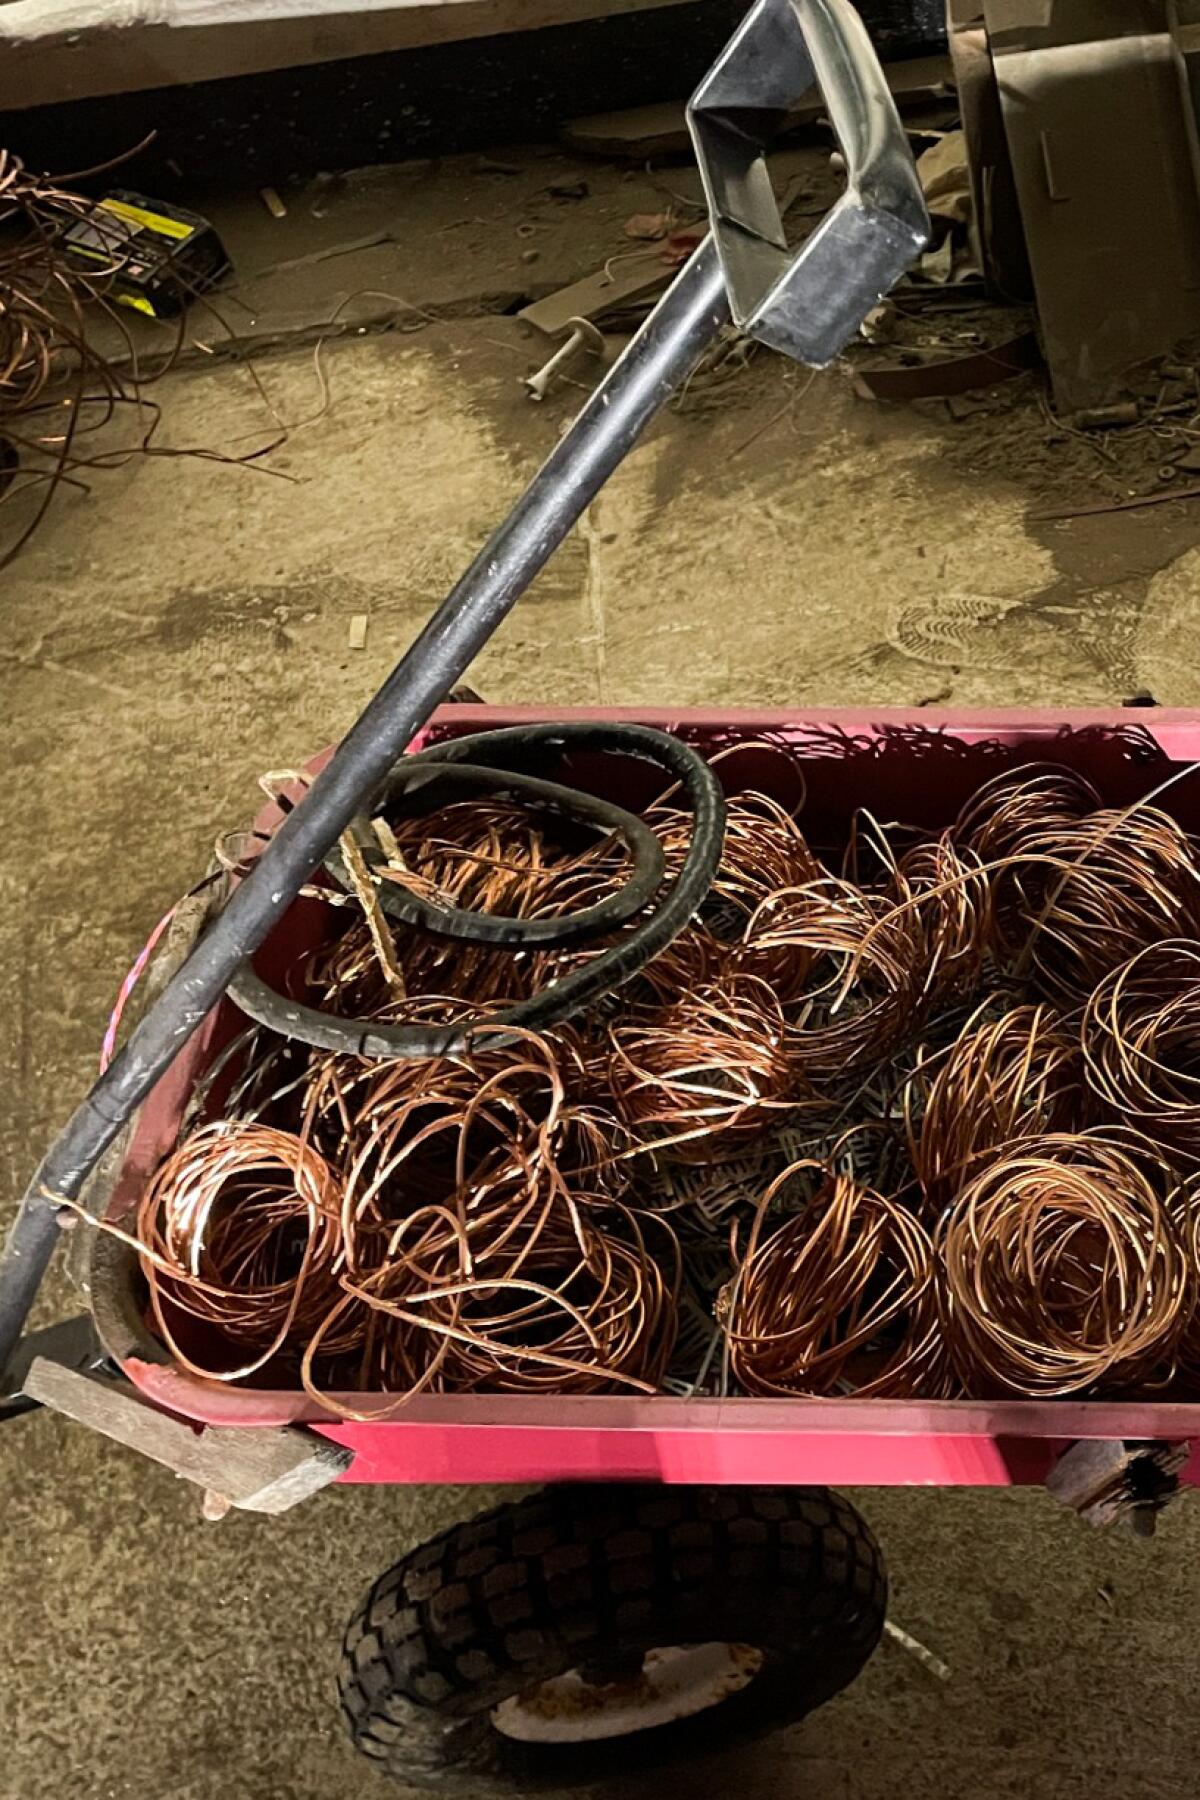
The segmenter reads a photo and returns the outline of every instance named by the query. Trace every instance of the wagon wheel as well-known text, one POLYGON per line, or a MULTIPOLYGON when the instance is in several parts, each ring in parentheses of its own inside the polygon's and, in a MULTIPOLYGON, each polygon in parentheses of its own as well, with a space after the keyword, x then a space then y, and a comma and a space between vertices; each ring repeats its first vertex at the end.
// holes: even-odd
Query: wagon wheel
POLYGON ((382 1770, 410 1786, 473 1796, 595 1782, 611 1772, 668 1765, 796 1722, 852 1682, 877 1645, 886 1612, 886 1579, 880 1550, 864 1521, 846 1501, 822 1488, 675 1489, 617 1486, 550 1489, 450 1529, 402 1559, 375 1583, 348 1626, 339 1678, 342 1707, 355 1745, 382 1770))

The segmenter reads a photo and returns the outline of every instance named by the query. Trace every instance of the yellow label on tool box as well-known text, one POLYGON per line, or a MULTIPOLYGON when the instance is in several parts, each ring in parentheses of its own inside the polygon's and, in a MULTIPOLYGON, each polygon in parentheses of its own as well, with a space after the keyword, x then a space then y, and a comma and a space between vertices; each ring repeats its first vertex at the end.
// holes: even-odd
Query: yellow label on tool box
POLYGON ((174 219, 112 198, 105 198, 99 202, 97 210, 107 211, 128 222, 178 240, 188 238, 196 228, 192 224, 174 219))

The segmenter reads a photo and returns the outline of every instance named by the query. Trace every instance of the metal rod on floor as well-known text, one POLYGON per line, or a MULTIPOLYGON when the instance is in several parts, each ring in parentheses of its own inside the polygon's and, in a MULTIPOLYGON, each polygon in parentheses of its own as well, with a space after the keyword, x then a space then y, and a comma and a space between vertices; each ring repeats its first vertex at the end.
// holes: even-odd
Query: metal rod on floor
POLYGON ((43 1160, 23 1199, 0 1262, 0 1372, 8 1364, 57 1241, 59 1206, 76 1197, 99 1158, 221 997, 240 964, 258 947, 439 703, 463 674, 654 416, 730 318, 724 278, 710 238, 702 244, 517 502, 371 701, 312 787, 263 850, 254 867, 78 1109, 43 1160))

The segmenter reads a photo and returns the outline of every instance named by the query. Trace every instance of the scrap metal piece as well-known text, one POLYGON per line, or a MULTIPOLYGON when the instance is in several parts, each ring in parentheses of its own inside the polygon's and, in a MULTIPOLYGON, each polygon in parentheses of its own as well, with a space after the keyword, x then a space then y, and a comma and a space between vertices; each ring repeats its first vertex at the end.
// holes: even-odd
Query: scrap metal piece
POLYGON ((688 106, 688 117, 734 320, 745 333, 803 362, 827 365, 853 337, 862 321, 929 241, 929 219, 906 133, 864 27, 848 0, 759 0, 688 106), (796 99, 816 82, 820 85, 846 166, 847 190, 798 251, 789 249, 765 154, 796 99))
POLYGON ((1046 1481, 1047 1490, 1096 1528, 1123 1523, 1140 1536, 1153 1536, 1158 1515, 1179 1490, 1179 1476, 1190 1455, 1191 1444, 1132 1440, 1086 1440, 1071 1445, 1060 1457, 1046 1481))
POLYGON ((568 321, 570 335, 542 367, 529 377, 524 378, 523 384, 535 402, 544 400, 556 377, 564 372, 585 349, 598 358, 604 356, 605 338, 597 327, 583 317, 574 317, 568 321))

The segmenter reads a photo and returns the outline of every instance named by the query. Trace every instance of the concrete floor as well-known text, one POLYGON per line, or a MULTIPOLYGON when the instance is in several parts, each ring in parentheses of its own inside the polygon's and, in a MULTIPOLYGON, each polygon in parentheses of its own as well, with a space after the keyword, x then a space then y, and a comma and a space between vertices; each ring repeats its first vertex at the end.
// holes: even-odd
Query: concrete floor
MULTIPOLYGON (((515 319, 479 315, 332 346, 285 353, 258 365, 271 409, 295 428, 263 471, 171 458, 135 461, 64 501, 6 577, 0 658, 5 857, 0 874, 0 1181, 14 1196, 54 1127, 90 1080, 116 982, 151 924, 205 864, 212 840, 256 807, 256 774, 290 764, 340 733, 557 435, 577 393, 531 407, 517 383, 536 358, 515 319), (366 650, 346 648, 351 615, 370 614, 366 650)), ((1142 686, 1170 704, 1200 704, 1200 514, 1178 505, 1077 524, 1031 525, 1026 512, 1061 480, 1033 392, 997 421, 954 423, 861 403, 838 372, 816 379, 762 355, 731 383, 698 384, 637 451, 482 660, 472 678, 489 699, 570 702, 1113 704, 1142 686)), ((53 1417, 31 1416, 1 1431, 0 1626, 8 1664, 0 1686, 3 1799, 318 1800, 376 1789, 344 1744, 332 1701, 332 1659, 343 1620, 368 1580, 415 1541, 491 1499, 475 1489, 328 1492, 288 1517, 203 1523, 195 1490, 53 1417)), ((1194 1795, 1200 1750, 1194 1610, 1200 1602, 1200 1512, 1182 1502, 1152 1544, 1091 1533, 1040 1494, 876 1491, 856 1496, 884 1539, 894 1575, 894 1617, 951 1667, 945 1684, 889 1643, 854 1691, 789 1736, 710 1770, 705 1791, 840 1800, 1194 1795)), ((164 443, 244 451, 276 429, 246 369, 207 361, 166 382, 164 443)), ((61 1277, 43 1301, 47 1318, 71 1302, 61 1277)), ((410 268, 405 299, 423 298, 410 268)))

